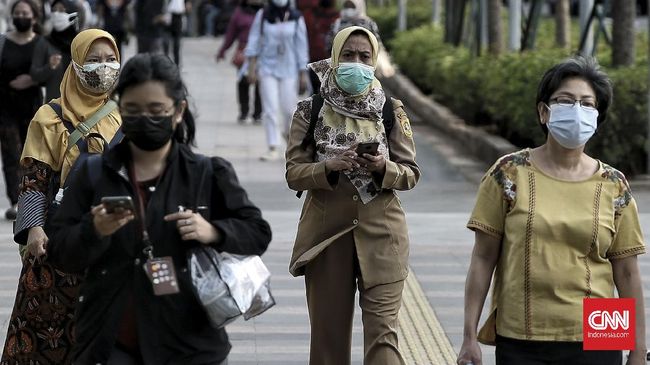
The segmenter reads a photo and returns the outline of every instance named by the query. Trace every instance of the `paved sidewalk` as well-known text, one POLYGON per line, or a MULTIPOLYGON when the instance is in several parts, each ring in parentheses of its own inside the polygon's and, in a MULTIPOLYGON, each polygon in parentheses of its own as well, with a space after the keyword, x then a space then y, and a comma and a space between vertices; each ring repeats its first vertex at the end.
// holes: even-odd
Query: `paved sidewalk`
MULTIPOLYGON (((302 202, 285 186, 283 161, 261 162, 257 158, 266 150, 263 126, 247 124, 243 126, 236 123, 237 111, 235 69, 227 62, 216 64, 213 57, 221 43, 217 38, 184 39, 183 74, 192 97, 191 106, 198 116, 198 150, 203 153, 222 156, 232 162, 242 183, 273 228, 273 241, 263 258, 273 274, 272 288, 278 304, 266 313, 247 322, 240 319, 227 327, 234 348, 228 362, 233 365, 294 365, 307 363, 309 343, 309 326, 302 278, 292 278, 288 272, 288 263, 302 202)), ((407 216, 411 238, 411 268, 456 352, 462 343, 463 303, 464 282, 473 243, 473 234, 464 227, 474 200, 477 181, 469 181, 459 171, 477 170, 467 175, 475 177, 486 167, 464 157, 445 138, 416 123, 414 129, 418 151, 418 161, 424 174, 415 190, 400 194, 407 216)), ((11 238, 11 224, 0 220, 0 325, 0 340, 3 344, 7 322, 15 295, 16 282, 20 266, 16 247, 11 238)), ((363 354, 360 316, 357 309, 353 331, 353 364, 361 364, 363 354)), ((636 196, 642 213, 641 217, 646 233, 650 234, 650 192, 639 192, 636 196)), ((641 267, 644 278, 646 294, 650 293, 650 257, 641 257, 641 267)), ((494 364, 493 348, 484 346, 485 364, 494 364)), ((3 196, 0 200, 0 210, 8 205, 3 196)))

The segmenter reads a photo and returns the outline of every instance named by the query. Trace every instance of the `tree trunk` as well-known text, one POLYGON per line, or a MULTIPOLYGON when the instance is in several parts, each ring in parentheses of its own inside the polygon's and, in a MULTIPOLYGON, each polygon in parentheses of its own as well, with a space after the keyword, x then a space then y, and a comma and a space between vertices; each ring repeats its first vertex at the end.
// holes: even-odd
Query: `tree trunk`
POLYGON ((490 53, 494 55, 498 55, 502 52, 504 44, 502 33, 501 6, 501 0, 488 0, 488 7, 487 11, 488 15, 488 48, 490 53))
POLYGON ((570 17, 570 0, 558 0, 555 7, 556 27, 555 38, 556 46, 567 49, 571 48, 570 47, 570 35, 571 31, 570 24, 571 26, 570 17))
POLYGON ((635 59, 634 34, 634 24, 636 13, 636 4, 635 0, 618 0, 612 8, 613 27, 612 28, 612 62, 613 66, 628 66, 633 64, 635 59))

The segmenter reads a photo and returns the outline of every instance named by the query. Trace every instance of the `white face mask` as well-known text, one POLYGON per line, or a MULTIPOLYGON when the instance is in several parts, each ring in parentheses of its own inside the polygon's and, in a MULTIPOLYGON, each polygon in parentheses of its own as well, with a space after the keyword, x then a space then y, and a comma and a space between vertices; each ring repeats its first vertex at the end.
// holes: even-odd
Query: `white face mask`
POLYGON ((597 119, 599 114, 597 110, 590 111, 582 108, 577 101, 573 106, 566 106, 554 104, 549 107, 550 115, 547 125, 549 131, 553 137, 559 144, 568 149, 574 149, 584 145, 592 137, 596 130, 597 126, 597 119))
POLYGON ((341 17, 344 18, 354 18, 358 17, 358 12, 356 8, 345 8, 341 10, 341 17))
POLYGON ((53 12, 50 17, 52 24, 54 30, 60 32, 66 29, 72 25, 76 22, 77 14, 76 12, 70 14, 63 12, 53 12))
POLYGON ((280 8, 285 7, 288 3, 289 0, 272 0, 273 4, 280 8))

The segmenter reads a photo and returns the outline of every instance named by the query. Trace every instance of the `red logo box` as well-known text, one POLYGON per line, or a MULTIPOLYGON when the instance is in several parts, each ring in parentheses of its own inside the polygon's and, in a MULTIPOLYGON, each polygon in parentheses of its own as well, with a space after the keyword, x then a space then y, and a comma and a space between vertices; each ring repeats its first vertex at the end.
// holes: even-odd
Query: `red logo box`
POLYGON ((585 298, 583 301, 583 350, 635 350, 635 298, 619 298, 595 299, 585 298))

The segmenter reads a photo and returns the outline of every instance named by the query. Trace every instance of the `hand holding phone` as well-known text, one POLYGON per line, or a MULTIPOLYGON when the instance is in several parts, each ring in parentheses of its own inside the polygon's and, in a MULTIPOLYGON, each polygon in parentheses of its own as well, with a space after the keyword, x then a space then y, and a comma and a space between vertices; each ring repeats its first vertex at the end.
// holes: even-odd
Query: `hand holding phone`
POLYGON ((109 196, 107 197, 102 197, 101 202, 105 209, 108 214, 112 214, 117 211, 121 213, 122 212, 129 210, 134 213, 135 209, 132 198, 129 196, 109 196))
POLYGON ((363 154, 375 155, 379 152, 378 151, 379 142, 362 142, 357 145, 355 152, 356 152, 358 156, 363 156, 363 154))

